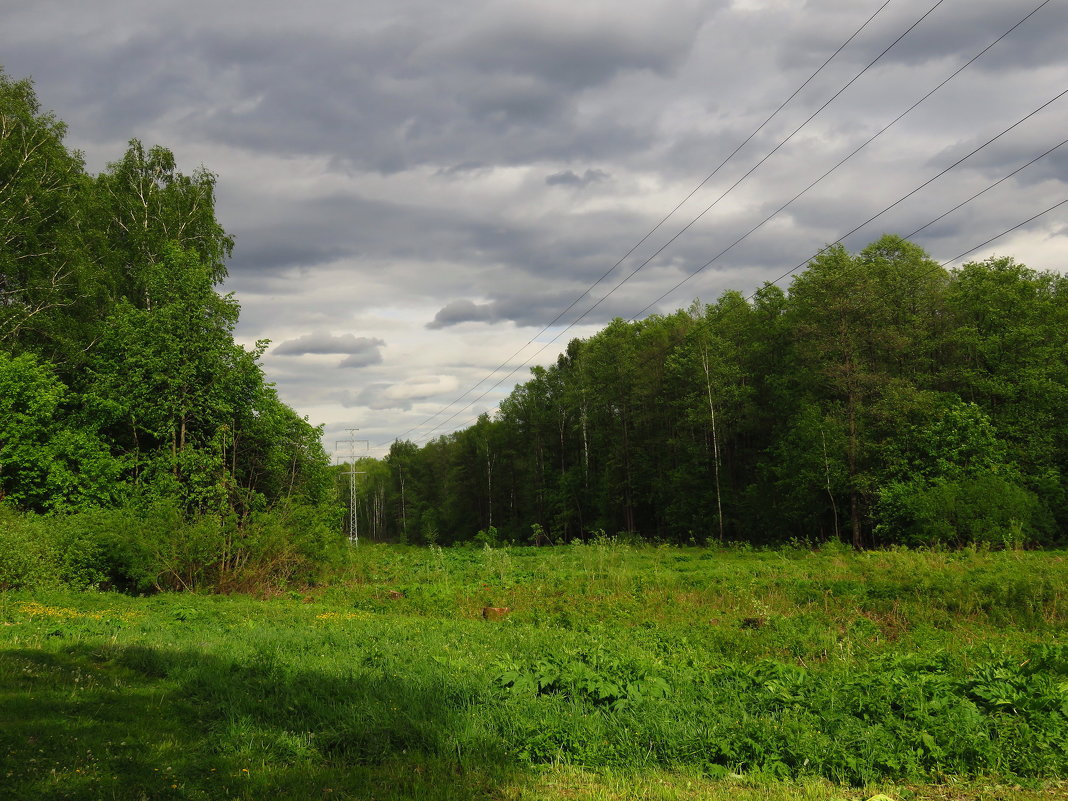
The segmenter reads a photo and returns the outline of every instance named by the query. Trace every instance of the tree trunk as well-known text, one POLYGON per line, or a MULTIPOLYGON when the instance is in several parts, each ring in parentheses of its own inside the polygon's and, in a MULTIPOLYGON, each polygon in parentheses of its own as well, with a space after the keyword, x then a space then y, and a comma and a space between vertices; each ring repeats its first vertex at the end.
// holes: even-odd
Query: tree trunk
POLYGON ((624 490, 625 506, 625 523, 628 533, 636 530, 632 493, 632 484, 629 439, 629 429, 625 410, 622 415, 622 435, 625 486, 624 490))
POLYGON ((850 496, 852 543, 854 548, 859 550, 863 548, 859 496, 856 484, 858 453, 858 445, 855 397, 851 392, 848 399, 848 414, 849 440, 847 460, 848 464, 850 484, 850 496))
POLYGON ((488 524, 489 528, 493 526, 493 494, 492 471, 493 460, 490 454, 489 449, 487 445, 486 463, 487 479, 487 498, 488 524))
POLYGON ((709 366, 707 350, 702 349, 702 363, 706 379, 706 387, 711 420, 711 428, 713 447, 714 480, 716 495, 718 528, 720 542, 724 542, 724 528, 720 480, 720 457, 716 424, 716 418, 711 387, 709 366))
POLYGON ((400 471, 401 498, 402 531, 405 542, 407 542, 406 511, 405 488, 405 481, 403 467, 400 471))
POLYGON ((825 470, 826 489, 832 506, 834 526, 834 534, 835 540, 840 540, 840 532, 837 505, 832 491, 830 475, 829 458, 827 453, 826 438, 821 425, 821 436, 823 447, 823 451, 825 470))

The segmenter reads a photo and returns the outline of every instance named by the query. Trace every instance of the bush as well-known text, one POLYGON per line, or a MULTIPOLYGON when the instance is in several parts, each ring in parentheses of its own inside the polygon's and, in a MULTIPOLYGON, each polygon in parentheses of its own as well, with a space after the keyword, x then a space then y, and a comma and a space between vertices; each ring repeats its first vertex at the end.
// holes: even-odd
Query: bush
POLYGON ((103 546, 82 528, 72 523, 72 516, 44 516, 31 513, 19 513, 9 508, 0 507, 0 589, 39 589, 47 587, 65 586, 80 590, 97 588, 108 581, 107 561, 103 546))
POLYGON ((892 482, 881 491, 876 511, 878 523, 875 531, 888 541, 911 545, 952 545, 985 544, 997 546, 1013 546, 1047 541, 1053 526, 1052 515, 1036 495, 1015 481, 992 472, 984 472, 976 475, 927 481, 892 482))
POLYGON ((232 516, 206 515, 186 518, 172 502, 160 501, 149 505, 51 515, 37 515, 0 507, 0 589, 33 589, 49 586, 65 586, 77 589, 112 587, 127 592, 213 589, 222 591, 273 592, 292 581, 313 582, 325 565, 338 563, 346 551, 333 510, 294 505, 255 514, 242 523, 232 516))
POLYGON ((13 589, 36 589, 59 583, 60 559, 52 542, 42 536, 30 515, 21 515, 8 507, 0 505, 0 590, 13 589))

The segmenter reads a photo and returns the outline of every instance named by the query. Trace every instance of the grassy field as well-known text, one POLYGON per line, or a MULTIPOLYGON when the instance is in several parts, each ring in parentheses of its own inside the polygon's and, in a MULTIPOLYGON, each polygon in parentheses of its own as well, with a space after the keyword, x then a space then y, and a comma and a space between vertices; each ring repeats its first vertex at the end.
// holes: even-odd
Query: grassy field
POLYGON ((347 570, 323 585, 269 599, 181 594, 134 598, 108 593, 0 593, 0 799, 679 799, 978 799, 1068 799, 1068 554, 1061 552, 851 552, 843 549, 762 551, 637 547, 601 542, 541 549, 435 549, 361 545, 347 570))

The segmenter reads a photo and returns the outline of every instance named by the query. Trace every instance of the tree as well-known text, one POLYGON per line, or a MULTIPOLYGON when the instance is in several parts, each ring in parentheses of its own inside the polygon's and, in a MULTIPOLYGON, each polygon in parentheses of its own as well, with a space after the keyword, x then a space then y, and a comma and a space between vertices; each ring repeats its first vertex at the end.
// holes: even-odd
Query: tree
POLYGON ((82 201, 87 180, 79 154, 69 152, 62 142, 67 128, 50 113, 42 113, 30 80, 12 81, 0 69, 0 345, 13 350, 31 350, 49 359, 69 358, 78 351, 77 338, 92 307, 94 278, 82 238, 82 201))
POLYGON ((146 150, 140 140, 132 139, 122 159, 112 164, 96 179, 93 196, 94 248, 107 265, 115 299, 124 298, 137 308, 151 309, 154 302, 153 290, 158 286, 158 269, 170 245, 194 253, 210 285, 215 286, 226 277, 225 259, 231 254, 234 243, 216 219, 214 205, 216 176, 203 168, 188 176, 179 171, 173 152, 157 145, 146 150))
MULTIPOLYGON (((1064 510, 1068 489, 1068 430, 1063 423, 1068 417, 1068 286, 1065 276, 1036 272, 1008 258, 993 258, 983 262, 967 264, 955 272, 946 297, 951 330, 947 337, 944 382, 963 398, 979 405, 987 414, 1028 484, 1054 509, 1064 510)), ((1068 523, 1068 513, 1061 511, 1061 524, 1068 523)))
POLYGON ((419 450, 411 441, 396 440, 391 446, 386 461, 390 472, 395 506, 394 516, 399 536, 402 542, 407 542, 409 535, 409 522, 418 518, 412 512, 413 494, 409 488, 419 450))
POLYGON ((114 456, 96 432, 79 424, 67 407, 75 399, 49 366, 30 354, 15 356, 0 352, 0 497, 23 508, 39 511, 66 511, 116 504, 124 495, 121 478, 125 465, 123 458, 114 456))
POLYGON ((981 542, 1000 544, 1013 540, 1041 541, 1049 535, 1053 517, 1038 497, 1024 486, 1018 468, 1010 461, 1005 443, 1000 440, 990 418, 976 404, 963 402, 956 396, 949 395, 937 398, 925 420, 905 428, 890 446, 889 473, 891 480, 881 487, 876 512, 877 528, 886 540, 915 545, 941 543, 962 544, 981 542))
POLYGON ((131 448, 137 461, 135 480, 146 478, 181 494, 188 508, 217 509, 226 503, 223 442, 213 442, 221 429, 249 407, 263 379, 252 355, 233 343, 232 332, 240 309, 232 297, 221 297, 212 289, 210 276, 195 253, 171 244, 164 246, 160 259, 144 276, 146 290, 154 299, 152 306, 141 308, 124 299, 117 304, 109 317, 100 342, 92 357, 90 394, 111 413, 113 430, 120 443, 131 448))
POLYGON ((937 323, 947 274, 917 246, 894 236, 884 236, 853 257, 840 245, 834 245, 815 258, 789 288, 792 323, 797 336, 798 389, 819 399, 825 409, 834 411, 844 432, 851 540, 856 548, 864 544, 864 523, 876 490, 878 469, 872 444, 881 433, 890 432, 916 399, 916 393, 932 380, 937 323))

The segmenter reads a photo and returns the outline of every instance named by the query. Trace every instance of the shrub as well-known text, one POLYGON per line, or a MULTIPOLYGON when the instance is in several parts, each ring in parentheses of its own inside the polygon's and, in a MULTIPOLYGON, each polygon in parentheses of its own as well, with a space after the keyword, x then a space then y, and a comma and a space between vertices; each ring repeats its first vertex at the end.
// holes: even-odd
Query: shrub
POLYGON ((984 472, 976 475, 928 481, 920 479, 907 482, 892 482, 881 491, 876 511, 878 523, 875 531, 888 540, 910 545, 932 545, 943 544, 959 546, 970 544, 1009 545, 1047 541, 1052 528, 1052 515, 1035 494, 1013 480, 992 472, 984 472))
POLYGON ((38 515, 0 507, 0 589, 28 589, 62 585, 77 589, 110 587, 129 592, 212 589, 224 591, 273 592, 290 582, 312 582, 326 565, 337 564, 346 552, 334 512, 316 507, 293 505, 255 514, 240 522, 234 516, 205 515, 185 518, 172 501, 157 501, 147 505, 64 514, 38 515))
POLYGON ((31 516, 18 513, 8 507, 0 505, 0 589, 34 589, 57 584, 60 570, 60 557, 51 541, 42 537, 31 516))

